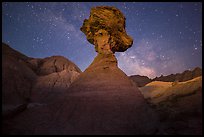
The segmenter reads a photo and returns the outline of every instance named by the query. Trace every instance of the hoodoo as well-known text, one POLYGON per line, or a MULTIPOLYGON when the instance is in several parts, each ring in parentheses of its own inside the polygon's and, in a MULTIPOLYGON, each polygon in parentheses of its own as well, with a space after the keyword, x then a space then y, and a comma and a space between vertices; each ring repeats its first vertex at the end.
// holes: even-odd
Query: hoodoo
POLYGON ((86 35, 89 42, 95 46, 95 49, 98 54, 88 68, 82 73, 80 75, 62 95, 62 93, 53 100, 49 105, 32 108, 17 116, 12 122, 16 124, 14 133, 35 134, 157 134, 158 119, 156 114, 148 105, 142 95, 139 91, 137 86, 133 83, 123 71, 118 68, 117 64, 117 60, 114 54, 116 52, 123 52, 132 46, 133 40, 130 36, 126 34, 125 27, 125 17, 119 10, 113 7, 102 6, 92 8, 89 19, 85 19, 81 30, 86 35))
POLYGON ((73 108, 71 116, 68 120, 63 117, 59 117, 60 121, 64 121, 65 125, 62 125, 65 133, 82 134, 152 134, 156 133, 157 117, 153 110, 151 110, 136 86, 132 82, 124 72, 117 67, 117 60, 114 54, 116 52, 123 52, 133 45, 133 39, 125 33, 125 18, 119 10, 113 7, 101 6, 90 9, 91 11, 89 19, 85 19, 81 29, 85 34, 89 42, 95 46, 95 49, 98 54, 90 65, 79 77, 75 82, 73 82, 67 92, 66 100, 69 100, 70 104, 64 104, 62 112, 66 115, 66 106, 70 105, 69 107, 73 108))

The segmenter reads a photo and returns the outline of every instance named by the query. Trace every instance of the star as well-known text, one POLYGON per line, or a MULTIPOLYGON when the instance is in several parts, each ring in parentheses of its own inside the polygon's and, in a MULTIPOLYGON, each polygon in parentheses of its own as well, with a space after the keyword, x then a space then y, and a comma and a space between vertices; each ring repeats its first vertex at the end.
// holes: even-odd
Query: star
POLYGON ((163 35, 161 33, 160 38, 163 38, 163 35))
POLYGON ((40 56, 62 55, 69 59, 71 58, 82 70, 86 69, 96 54, 93 47, 87 40, 85 35, 80 30, 84 20, 85 19, 89 18, 91 8, 100 5, 106 5, 113 6, 121 10, 126 18, 126 31, 134 40, 132 47, 120 55, 124 60, 120 58, 118 60, 119 63, 123 64, 123 71, 129 75, 131 70, 135 69, 126 67, 134 66, 137 60, 145 69, 141 70, 141 72, 150 68, 155 71, 155 75, 171 73, 180 71, 193 67, 197 65, 202 66, 202 17, 202 3, 196 2, 192 2, 192 4, 184 3, 176 3, 172 5, 168 3, 135 3, 131 2, 117 3, 112 2, 94 3, 89 2, 85 3, 76 2, 68 3, 63 3, 59 2, 53 3, 46 2, 42 3, 27 2, 18 4, 9 3, 4 2, 2 6, 2 41, 8 43, 12 43, 12 46, 20 51, 26 51, 26 55, 33 57, 40 56), (130 57, 136 56, 133 60, 132 64, 128 64, 125 57, 130 57), (151 53, 152 58, 156 59, 149 61, 146 56, 151 53), (60 46, 60 48, 56 48, 56 44, 60 46), (159 67, 159 66, 167 65, 167 67, 159 67), (44 52, 49 49, 49 53, 44 52), (26 50, 23 45, 26 45, 26 50))

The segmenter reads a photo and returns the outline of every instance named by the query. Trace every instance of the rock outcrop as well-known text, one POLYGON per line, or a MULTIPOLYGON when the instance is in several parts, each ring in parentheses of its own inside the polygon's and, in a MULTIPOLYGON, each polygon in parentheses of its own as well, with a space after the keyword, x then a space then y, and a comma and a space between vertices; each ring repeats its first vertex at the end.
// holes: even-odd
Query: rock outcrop
POLYGON ((202 77, 200 76, 195 78, 194 79, 183 82, 170 82, 154 81, 149 83, 143 87, 140 88, 140 90, 146 99, 149 99, 151 103, 156 104, 160 104, 158 103, 165 102, 171 100, 173 100, 177 98, 189 95, 194 94, 194 92, 201 88, 202 88, 202 77))
MULTIPOLYGON (((22 54, 12 49, 7 45, 2 43, 2 100, 3 116, 9 116, 7 115, 13 116, 8 112, 19 112, 17 108, 22 105, 22 106, 27 106, 24 104, 28 104, 30 98, 32 87, 37 76, 32 70, 32 69, 27 66, 27 62, 26 62, 29 58, 22 54)), ((24 107, 24 109, 18 109, 23 111, 23 110, 27 107, 24 107)))
POLYGON ((7 44, 2 43, 2 90, 3 116, 8 117, 15 116, 17 112, 21 112, 25 110, 28 104, 32 102, 45 102, 49 98, 57 91, 58 92, 62 91, 68 88, 71 83, 78 77, 81 71, 77 66, 70 61, 65 58, 60 56, 56 56, 50 57, 43 59, 37 59, 28 57, 11 48, 7 44))
MULTIPOLYGON (((64 117, 57 117, 57 123, 63 122, 67 124, 60 124, 65 134, 137 134, 152 134, 157 132, 157 117, 153 110, 147 104, 135 84, 129 79, 127 75, 118 68, 117 64, 117 60, 115 57, 114 52, 119 51, 124 51, 132 45, 132 40, 129 36, 126 41, 122 39, 126 34, 124 29, 125 19, 121 12, 115 8, 101 6, 103 7, 98 7, 92 8, 89 20, 85 20, 81 30, 87 35, 87 39, 95 45, 96 52, 98 53, 91 65, 81 74, 77 80, 72 83, 69 89, 69 93, 65 97, 58 100, 64 107, 67 106, 66 100, 76 103, 69 103, 71 108, 75 108, 72 112, 72 118, 68 119, 64 117), (115 39, 116 33, 120 37, 120 41, 115 39), (97 21, 98 25, 94 25, 97 21), (120 31, 117 29, 123 29, 120 31)), ((68 111, 64 109, 60 109, 63 114, 69 115, 68 111)))
POLYGON ((98 54, 91 65, 82 73, 77 80, 72 83, 65 93, 56 96, 51 103, 45 105, 39 104, 31 106, 22 113, 14 118, 8 123, 5 124, 9 127, 13 127, 9 131, 9 133, 18 134, 19 132, 23 134, 156 134, 158 131, 157 127, 158 123, 156 113, 150 108, 135 84, 129 79, 127 75, 120 70, 117 66, 117 60, 113 54, 106 55, 98 54))
POLYGON ((70 85, 73 81, 77 79, 81 72, 81 70, 73 63, 67 59, 61 56, 51 56, 53 57, 49 57, 42 59, 32 59, 30 62, 34 63, 35 61, 35 66, 37 61, 37 66, 36 73, 38 76, 34 84, 32 95, 31 95, 33 103, 34 102, 49 102, 55 98, 55 95, 65 91, 70 85), (33 92, 36 91, 38 92, 33 92))
POLYGON ((170 82, 154 81, 140 88, 141 93, 142 93, 147 100, 152 104, 157 111, 159 115, 160 120, 162 124, 162 128, 165 134, 197 135, 201 135, 202 133, 202 76, 201 76, 194 78, 194 79, 183 82, 170 82))
MULTIPOLYGON (((77 80, 72 83, 69 89, 68 95, 58 102, 67 102, 66 104, 62 103, 65 108, 68 104, 71 109, 75 108, 72 112, 72 118, 68 119, 61 116, 57 118, 58 123, 64 122, 64 125, 60 125, 65 130, 63 130, 65 134, 128 134, 155 134, 157 131, 157 125, 158 123, 156 114, 154 112, 148 105, 142 96, 137 87, 128 77, 125 73, 120 70, 117 65, 117 60, 113 54, 98 54, 95 58, 91 65, 83 72, 77 80), (72 104, 64 100, 69 100, 69 102, 75 102, 72 104)), ((68 110, 61 109, 61 113, 69 115, 68 110)))
POLYGON ((147 76, 133 75, 134 76, 129 76, 130 79, 133 80, 138 87, 142 87, 151 82, 152 80, 147 77, 147 76))
MULTIPOLYGON (((106 7, 98 7, 92 8, 89 20, 85 20, 81 30, 86 34, 88 41, 95 45, 95 48, 98 53, 91 65, 71 84, 67 91, 56 95, 50 103, 44 104, 33 104, 22 113, 9 121, 10 122, 5 122, 4 132, 8 134, 19 134, 17 133, 26 134, 155 134, 159 131, 158 126, 159 124, 157 114, 151 109, 134 83, 128 77, 125 73, 118 68, 114 52, 124 51, 132 45, 133 40, 125 32, 125 19, 121 12, 115 8, 111 7, 106 7)), ((40 69, 39 73, 44 75, 53 71, 57 71, 56 67, 50 69, 45 71, 40 69)))
POLYGON ((125 17, 121 11, 114 7, 104 6, 99 6, 91 9, 90 15, 89 19, 85 19, 82 28, 81 26, 81 31, 87 36, 87 40, 92 44, 94 45, 97 52, 98 52, 98 48, 100 49, 99 45, 97 45, 101 43, 100 42, 96 42, 101 39, 102 40, 100 37, 105 35, 107 38, 110 48, 110 49, 113 53, 116 52, 122 52, 126 50, 130 47, 131 47, 133 43, 133 39, 128 35, 127 34, 125 30, 125 17))

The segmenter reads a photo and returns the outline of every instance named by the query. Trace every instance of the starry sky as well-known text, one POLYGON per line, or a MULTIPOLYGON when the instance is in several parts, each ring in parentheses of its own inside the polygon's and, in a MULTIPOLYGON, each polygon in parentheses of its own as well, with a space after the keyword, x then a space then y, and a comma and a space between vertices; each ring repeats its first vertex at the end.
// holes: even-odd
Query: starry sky
POLYGON ((73 62, 83 71, 89 66, 97 54, 94 49, 94 46, 89 43, 86 39, 86 37, 80 30, 84 20, 89 17, 91 7, 100 6, 113 6, 119 9, 126 16, 126 31, 134 40, 132 47, 124 52, 117 52, 116 56, 118 60, 118 66, 128 75, 143 75, 152 78, 162 75, 167 75, 173 73, 179 73, 185 70, 194 68, 198 66, 202 68, 202 2, 117 2, 15 2, 2 2, 2 42, 6 43, 13 48, 30 57, 41 58, 56 55, 64 56, 73 62))

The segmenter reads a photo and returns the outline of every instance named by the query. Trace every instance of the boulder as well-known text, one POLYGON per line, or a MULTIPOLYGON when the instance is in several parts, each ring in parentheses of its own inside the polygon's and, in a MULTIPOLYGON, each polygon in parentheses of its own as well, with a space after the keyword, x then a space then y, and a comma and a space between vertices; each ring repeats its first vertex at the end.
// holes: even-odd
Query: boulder
POLYGON ((106 6, 99 6, 97 7, 93 7, 91 10, 90 14, 89 19, 85 19, 82 28, 81 26, 81 31, 87 36, 87 40, 92 44, 94 45, 97 52, 98 52, 98 45, 96 44, 97 38, 106 35, 104 36, 108 37, 108 41, 110 48, 110 49, 113 53, 116 52, 122 52, 126 50, 131 47, 133 43, 133 39, 128 35, 127 34, 125 30, 125 21, 126 19, 121 11, 114 7, 106 6))

